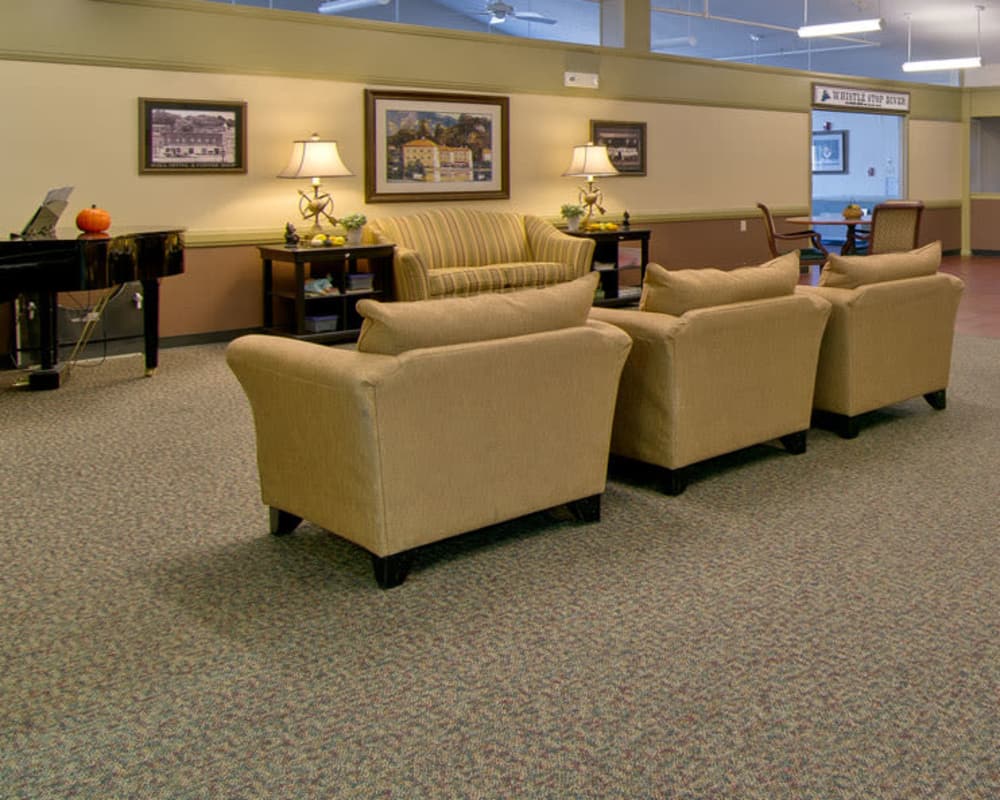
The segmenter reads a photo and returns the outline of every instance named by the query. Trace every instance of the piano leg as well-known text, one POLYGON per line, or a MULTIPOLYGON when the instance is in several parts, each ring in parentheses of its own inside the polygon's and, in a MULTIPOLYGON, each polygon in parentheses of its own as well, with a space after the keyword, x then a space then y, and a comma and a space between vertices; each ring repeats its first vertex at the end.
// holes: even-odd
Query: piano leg
POLYGON ((143 311, 145 366, 145 377, 152 377, 158 365, 159 311, 159 278, 142 279, 143 295, 143 311))
POLYGON ((58 332, 57 327, 58 319, 56 294, 51 292, 39 292, 38 301, 41 367, 28 372, 28 385, 29 389, 48 390, 59 388, 61 381, 62 365, 58 364, 58 332))

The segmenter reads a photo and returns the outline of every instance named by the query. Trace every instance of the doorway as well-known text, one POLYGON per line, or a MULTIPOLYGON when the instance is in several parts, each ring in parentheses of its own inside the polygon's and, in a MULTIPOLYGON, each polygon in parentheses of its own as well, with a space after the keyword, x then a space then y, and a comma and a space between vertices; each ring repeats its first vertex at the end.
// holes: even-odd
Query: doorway
MULTIPOLYGON (((893 114, 847 112, 816 109, 811 112, 814 149, 811 197, 812 215, 840 214, 846 205, 854 202, 868 213, 881 201, 905 197, 904 174, 904 117, 893 114), (818 144, 832 144, 835 151, 817 151, 818 144)), ((844 242, 837 240, 839 226, 824 226, 824 242, 836 247, 844 242)))

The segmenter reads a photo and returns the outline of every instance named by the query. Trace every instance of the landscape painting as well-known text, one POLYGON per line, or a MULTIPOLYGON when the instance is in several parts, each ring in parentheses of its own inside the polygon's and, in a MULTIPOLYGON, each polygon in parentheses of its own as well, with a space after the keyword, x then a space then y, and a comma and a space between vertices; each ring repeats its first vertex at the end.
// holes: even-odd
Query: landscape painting
POLYGON ((366 202, 418 201, 508 198, 508 101, 507 97, 365 90, 366 156, 366 202))

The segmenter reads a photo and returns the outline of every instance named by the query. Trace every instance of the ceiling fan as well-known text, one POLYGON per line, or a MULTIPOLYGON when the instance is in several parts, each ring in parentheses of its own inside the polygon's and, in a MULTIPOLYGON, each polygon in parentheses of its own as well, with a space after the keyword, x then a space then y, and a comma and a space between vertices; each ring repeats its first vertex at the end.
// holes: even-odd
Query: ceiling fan
POLYGON ((556 24, 557 20, 532 11, 517 12, 514 7, 500 0, 494 0, 486 5, 485 11, 476 13, 480 16, 490 16, 489 25, 496 25, 504 23, 509 18, 529 22, 547 24, 556 24))

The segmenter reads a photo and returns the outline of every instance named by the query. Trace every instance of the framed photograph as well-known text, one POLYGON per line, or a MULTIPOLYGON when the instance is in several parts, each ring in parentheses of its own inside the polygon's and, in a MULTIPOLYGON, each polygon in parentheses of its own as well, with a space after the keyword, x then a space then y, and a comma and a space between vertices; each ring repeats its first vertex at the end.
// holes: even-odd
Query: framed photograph
POLYGON ((646 176, 646 122, 622 122, 590 120, 591 140, 595 144, 607 146, 611 162, 623 176, 646 176))
POLYGON ((243 102, 221 102, 165 99, 139 98, 139 172, 149 174, 160 173, 247 173, 246 130, 247 103, 243 102))
POLYGON ((847 172, 847 131, 842 130, 841 131, 813 131, 812 136, 812 174, 834 174, 847 172))
POLYGON ((365 90, 365 202, 435 201, 446 200, 504 199, 509 197, 509 179, 508 98, 477 95, 365 90))

